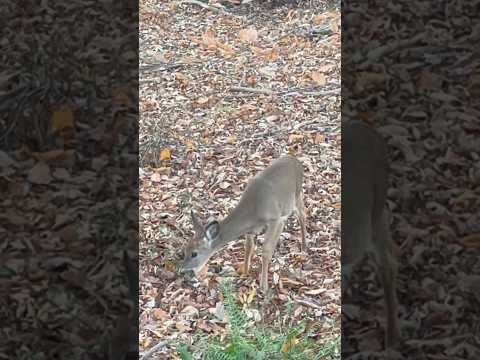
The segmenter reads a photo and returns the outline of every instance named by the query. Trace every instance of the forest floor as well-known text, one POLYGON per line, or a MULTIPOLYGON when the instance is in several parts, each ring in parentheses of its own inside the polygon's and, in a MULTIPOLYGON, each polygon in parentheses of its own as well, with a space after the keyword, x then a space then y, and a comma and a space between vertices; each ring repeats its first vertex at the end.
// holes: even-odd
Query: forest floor
POLYGON ((295 324, 301 320, 321 324, 313 338, 326 343, 340 336, 340 14, 338 7, 327 11, 325 6, 269 6, 267 2, 252 1, 247 4, 225 7, 224 12, 204 8, 196 4, 176 4, 164 1, 140 1, 140 146, 140 350, 145 351, 164 339, 172 340, 171 344, 159 350, 160 358, 177 358, 174 349, 179 342, 191 343, 195 332, 217 337, 226 331, 218 285, 224 279, 231 278, 239 304, 252 316, 267 323, 280 320, 285 324, 295 324), (189 280, 175 272, 175 265, 181 257, 181 250, 192 235, 190 209, 204 217, 225 217, 236 204, 249 179, 279 156, 287 153, 296 155, 303 164, 308 251, 300 253, 300 233, 298 223, 292 218, 288 222, 275 253, 269 276, 272 297, 266 307, 262 305, 263 296, 257 287, 260 264, 259 250, 254 257, 250 276, 240 276, 243 257, 243 240, 233 243, 213 256, 196 281, 189 280))

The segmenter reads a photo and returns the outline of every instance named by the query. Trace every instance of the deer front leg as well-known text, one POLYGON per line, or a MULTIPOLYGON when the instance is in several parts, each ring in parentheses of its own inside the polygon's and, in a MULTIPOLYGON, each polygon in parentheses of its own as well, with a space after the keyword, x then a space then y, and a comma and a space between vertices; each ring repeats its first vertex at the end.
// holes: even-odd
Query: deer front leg
POLYGON ((306 237, 305 218, 306 220, 305 210, 303 200, 303 193, 302 193, 297 197, 296 202, 296 206, 297 218, 299 222, 301 231, 302 242, 301 243, 301 252, 303 252, 307 250, 306 237))
POLYGON ((246 235, 245 245, 245 249, 244 270, 244 275, 248 275, 250 268, 251 263, 251 259, 255 249, 255 245, 254 236, 252 235, 246 235))
POLYGON ((284 224, 282 220, 269 224, 266 232, 262 252, 262 269, 260 283, 260 287, 263 292, 267 294, 268 288, 268 267, 279 239, 281 233, 283 229, 284 224))
POLYGON ((378 223, 377 230, 374 235, 374 241, 378 247, 376 254, 377 270, 380 281, 384 291, 386 316, 385 347, 388 349, 395 349, 399 344, 401 337, 397 314, 398 308, 398 302, 396 294, 397 263, 392 253, 392 249, 393 241, 389 229, 387 209, 385 209, 382 214, 381 218, 378 223))

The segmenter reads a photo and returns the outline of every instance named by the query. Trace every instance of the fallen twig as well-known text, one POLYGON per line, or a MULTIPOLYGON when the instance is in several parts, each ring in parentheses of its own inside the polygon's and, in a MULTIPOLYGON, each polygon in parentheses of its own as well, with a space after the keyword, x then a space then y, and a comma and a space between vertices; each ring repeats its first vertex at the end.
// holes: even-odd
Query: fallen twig
POLYGON ((161 341, 157 344, 144 353, 140 360, 146 360, 156 351, 164 347, 170 343, 171 341, 172 343, 172 339, 166 339, 168 340, 161 341))
POLYGON ((396 50, 414 45, 424 39, 425 34, 421 33, 411 38, 388 43, 388 44, 378 48, 371 50, 367 55, 367 59, 370 61, 376 61, 380 58, 396 50))
POLYGON ((180 63, 167 64, 163 63, 158 63, 156 64, 151 64, 140 66, 139 69, 141 71, 165 71, 178 68, 181 67, 185 66, 188 64, 180 63))
POLYGON ((338 88, 329 90, 320 91, 316 92, 307 90, 297 89, 278 91, 274 91, 270 89, 255 88, 241 87, 231 87, 229 91, 236 92, 242 92, 249 93, 270 95, 287 96, 297 95, 298 94, 314 96, 322 96, 335 94, 339 94, 340 92, 338 88))
POLYGON ((229 89, 231 90, 229 91, 236 92, 246 92, 259 94, 274 95, 275 95, 279 93, 269 89, 261 89, 242 87, 233 87, 229 89))
POLYGON ((221 8, 215 6, 209 5, 197 0, 181 0, 176 2, 178 4, 183 4, 185 3, 190 4, 194 4, 199 6, 203 8, 211 11, 218 12, 225 15, 234 15, 230 13, 221 8))

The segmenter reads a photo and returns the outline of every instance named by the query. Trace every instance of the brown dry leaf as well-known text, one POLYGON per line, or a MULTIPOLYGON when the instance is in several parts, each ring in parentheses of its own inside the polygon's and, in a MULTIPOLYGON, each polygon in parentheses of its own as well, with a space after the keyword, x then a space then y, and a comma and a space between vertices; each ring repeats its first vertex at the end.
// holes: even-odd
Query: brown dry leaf
POLYGON ((187 317, 187 318, 192 319, 190 318, 195 318, 199 316, 199 310, 195 307, 191 305, 187 305, 181 310, 180 314, 187 317))
POLYGON ((279 57, 279 53, 277 49, 271 49, 266 51, 265 56, 267 60, 274 61, 278 59, 279 57))
POLYGON ((153 173, 151 176, 151 181, 155 182, 159 182, 163 181, 161 179, 161 175, 158 173, 153 173))
POLYGON ((129 106, 133 103, 132 102, 126 91, 122 88, 120 86, 119 88, 115 88, 112 92, 112 97, 115 103, 119 105, 125 106, 129 106))
POLYGON ((65 130, 72 129, 74 125, 74 117, 72 111, 68 105, 63 105, 57 110, 53 112, 51 123, 52 121, 52 127, 54 132, 61 132, 65 130))
POLYGON ((321 133, 319 133, 319 132, 315 134, 314 139, 314 143, 317 144, 325 143, 325 135, 321 133))
POLYGON ((214 34, 213 31, 209 30, 208 30, 202 35, 201 40, 202 44, 207 47, 210 48, 216 48, 218 43, 218 40, 216 39, 214 34))
POLYGON ((341 209, 341 202, 337 202, 339 203, 335 203, 331 206, 336 209, 341 209))
POLYGON ((230 187, 232 185, 229 182, 225 181, 224 181, 220 183, 219 186, 222 190, 224 190, 230 187))
POLYGON ((241 304, 245 304, 247 300, 247 294, 240 294, 239 299, 239 300, 241 304))
POLYGON ((245 266, 244 262, 241 262, 237 267, 236 271, 239 275, 243 275, 247 272, 245 270, 245 266))
POLYGON ((366 123, 370 123, 370 116, 369 112, 363 111, 358 113, 358 116, 360 120, 366 122, 366 123))
POLYGON ((337 19, 333 20, 330 24, 330 28, 333 33, 339 33, 340 24, 339 19, 337 19))
POLYGON ((252 43, 256 42, 258 38, 258 31, 252 28, 247 28, 249 29, 243 29, 239 31, 238 38, 241 42, 252 43))
POLYGON ((318 66, 318 71, 322 73, 326 73, 335 69, 335 65, 331 63, 327 64, 325 64, 319 67, 318 66))
POLYGON ((316 289, 314 289, 305 291, 304 293, 308 295, 318 295, 326 291, 326 289, 320 288, 316 289))
POLYGON ((299 340, 295 337, 294 337, 290 339, 286 341, 285 341, 281 348, 281 352, 283 353, 287 353, 292 347, 299 343, 299 340))
POLYGON ((65 159, 73 155, 74 151, 75 150, 66 150, 68 151, 58 149, 57 150, 53 150, 41 153, 37 152, 32 153, 32 155, 36 160, 46 162, 53 160, 60 159, 65 159))
POLYGON ((190 332, 192 330, 190 326, 184 321, 178 321, 175 323, 175 327, 181 332, 190 332))
POLYGON ((285 286, 286 285, 295 287, 299 287, 304 285, 304 284, 295 280, 288 278, 283 278, 281 279, 285 286))
POLYGON ((464 246, 473 247, 480 247, 480 233, 475 233, 463 237, 461 240, 464 246))
POLYGON ((170 150, 167 148, 165 148, 161 150, 160 155, 160 159, 161 161, 165 161, 170 160, 171 156, 170 150))
POLYGON ((289 141, 289 143, 295 143, 303 141, 304 135, 298 134, 290 134, 288 139, 289 141))
POLYGON ((197 99, 196 102, 201 105, 208 103, 210 99, 209 97, 201 97, 197 99))
POLYGON ((163 322, 169 318, 169 314, 163 310, 159 308, 157 308, 152 311, 153 318, 158 321, 163 322))
POLYGON ((231 136, 227 138, 226 141, 229 144, 235 144, 237 140, 236 136, 231 136))
POLYGON ((246 301, 248 305, 249 304, 254 300, 255 296, 257 293, 256 289, 254 287, 249 291, 248 296, 246 301))
POLYGON ((187 79, 186 75, 182 74, 184 73, 176 72, 175 74, 175 78, 180 81, 186 81, 187 79))
POLYGON ((190 141, 187 141, 186 144, 186 151, 188 152, 192 152, 194 149, 194 142, 190 141))
POLYGON ((174 272, 175 270, 175 263, 172 261, 166 261, 164 264, 164 269, 169 272, 174 272))
POLYGON ((294 147, 288 147, 288 154, 294 156, 298 154, 298 150, 294 147))
POLYGON ((49 184, 52 180, 52 178, 49 165, 43 162, 38 162, 28 173, 28 181, 35 184, 40 184, 44 185, 49 184))
POLYGON ((312 79, 313 80, 320 86, 324 86, 326 83, 327 80, 326 75, 318 71, 313 71, 310 75, 312 79))
POLYGON ((254 87, 256 86, 258 82, 256 77, 252 75, 252 76, 247 77, 246 82, 249 86, 254 87))
POLYGON ((428 71, 423 71, 420 76, 419 76, 417 81, 417 85, 420 89, 424 89, 433 90, 440 89, 442 85, 443 80, 439 76, 432 73, 428 71))
POLYGON ((229 45, 225 43, 218 43, 217 46, 223 56, 228 57, 229 57, 235 54, 235 50, 229 45))
POLYGON ((251 46, 250 48, 251 50, 255 55, 262 56, 265 54, 265 50, 262 48, 254 46, 251 46))
POLYGON ((319 25, 323 24, 323 23, 327 17, 325 13, 317 15, 313 18, 313 24, 315 25, 319 25))
POLYGON ((203 330, 209 333, 214 331, 213 330, 212 327, 204 320, 203 319, 199 319, 196 324, 196 328, 199 329, 203 330))
POLYGON ((362 71, 364 72, 359 72, 357 76, 357 81, 355 85, 356 89, 360 90, 361 91, 367 88, 370 88, 378 86, 383 85, 386 80, 385 75, 384 73, 362 71))

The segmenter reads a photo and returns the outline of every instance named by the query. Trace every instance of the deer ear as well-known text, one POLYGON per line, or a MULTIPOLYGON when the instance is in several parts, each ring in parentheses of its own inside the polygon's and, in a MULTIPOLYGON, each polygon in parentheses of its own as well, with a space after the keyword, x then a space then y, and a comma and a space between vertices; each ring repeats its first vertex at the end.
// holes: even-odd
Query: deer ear
POLYGON ((194 231, 199 234, 203 232, 203 227, 194 213, 192 209, 191 212, 191 218, 193 226, 194 231))
POLYGON ((220 226, 218 222, 219 221, 213 221, 209 223, 206 228, 206 235, 208 239, 210 242, 217 238, 219 234, 220 226))

